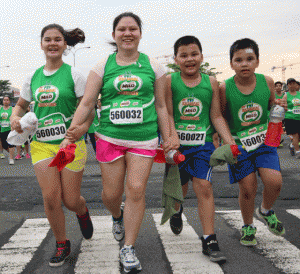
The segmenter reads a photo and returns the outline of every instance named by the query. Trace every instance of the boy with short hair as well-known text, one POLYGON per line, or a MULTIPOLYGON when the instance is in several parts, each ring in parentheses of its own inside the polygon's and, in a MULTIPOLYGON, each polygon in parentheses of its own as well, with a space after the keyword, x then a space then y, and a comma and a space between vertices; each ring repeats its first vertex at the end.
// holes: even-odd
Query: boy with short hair
MULTIPOLYGON (((265 222, 271 232, 276 235, 280 236, 284 234, 285 230, 281 222, 278 220, 272 207, 280 193, 282 185, 282 179, 279 160, 276 148, 265 145, 264 142, 268 124, 268 110, 275 102, 275 90, 273 78, 255 73, 256 68, 259 66, 259 51, 258 46, 255 41, 245 38, 234 42, 230 49, 230 65, 236 74, 220 85, 220 94, 221 106, 223 114, 228 123, 232 135, 238 145, 242 154, 238 156, 238 163, 234 165, 229 165, 229 173, 231 183, 239 182, 239 202, 244 223, 240 244, 248 246, 253 246, 257 244, 255 237, 256 231, 253 221, 257 183, 256 171, 258 171, 263 182, 264 186, 262 204, 256 211, 257 216, 265 222)), ((277 103, 286 107, 286 105, 282 100, 277 103)))

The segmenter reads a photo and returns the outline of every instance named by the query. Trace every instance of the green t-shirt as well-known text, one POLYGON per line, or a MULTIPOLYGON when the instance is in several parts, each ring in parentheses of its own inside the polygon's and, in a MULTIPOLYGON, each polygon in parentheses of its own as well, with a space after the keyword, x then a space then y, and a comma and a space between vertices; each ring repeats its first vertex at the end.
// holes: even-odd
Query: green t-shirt
POLYGON ((236 143, 251 147, 251 149, 258 146, 258 144, 262 144, 264 140, 267 127, 268 111, 269 101, 271 93, 264 75, 260 74, 255 74, 256 78, 256 86, 252 93, 247 95, 240 92, 234 81, 234 76, 225 81, 226 87, 226 98, 229 110, 229 120, 228 122, 231 133, 236 140, 236 143))
POLYGON ((287 92, 287 103, 288 109, 286 113, 285 114, 285 119, 287 119, 300 120, 300 93, 298 90, 296 94, 297 95, 291 95, 290 92, 287 92))
POLYGON ((212 136, 215 131, 210 118, 210 111, 213 93, 209 77, 209 75, 201 74, 202 80, 196 87, 190 87, 186 86, 181 77, 180 72, 176 72, 171 75, 171 87, 173 99, 173 112, 175 125, 180 141, 181 145, 194 146, 204 145, 205 142, 212 142, 212 136))
POLYGON ((34 111, 38 119, 38 129, 36 134, 32 140, 54 144, 60 144, 66 133, 66 131, 69 127, 77 106, 77 98, 74 90, 75 86, 71 71, 71 66, 64 63, 55 73, 49 76, 43 74, 44 65, 36 71, 32 78, 30 87, 32 92, 32 96, 34 103, 34 111))
POLYGON ((12 109, 14 109, 10 106, 6 111, 3 106, 0 110, 0 118, 1 132, 6 132, 11 130, 10 119, 10 118, 12 114, 12 109))
POLYGON ((121 66, 116 63, 116 53, 109 55, 104 69, 103 84, 101 91, 101 100, 102 104, 100 122, 102 126, 97 128, 97 132, 105 136, 118 139, 138 141, 144 141, 151 140, 157 137, 157 132, 158 126, 157 119, 157 115, 154 102, 155 101, 154 94, 155 73, 154 72, 147 55, 140 53, 137 63, 126 66, 121 66))

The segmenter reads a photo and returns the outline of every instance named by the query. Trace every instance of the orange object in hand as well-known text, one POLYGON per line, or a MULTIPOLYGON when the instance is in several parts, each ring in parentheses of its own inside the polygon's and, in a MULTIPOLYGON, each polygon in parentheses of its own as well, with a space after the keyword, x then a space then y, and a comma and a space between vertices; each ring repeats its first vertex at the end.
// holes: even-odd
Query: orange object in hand
POLYGON ((68 164, 72 162, 75 158, 75 154, 76 144, 71 144, 63 148, 61 148, 58 152, 55 157, 48 166, 51 167, 52 167, 56 166, 58 169, 58 171, 60 171, 68 164))

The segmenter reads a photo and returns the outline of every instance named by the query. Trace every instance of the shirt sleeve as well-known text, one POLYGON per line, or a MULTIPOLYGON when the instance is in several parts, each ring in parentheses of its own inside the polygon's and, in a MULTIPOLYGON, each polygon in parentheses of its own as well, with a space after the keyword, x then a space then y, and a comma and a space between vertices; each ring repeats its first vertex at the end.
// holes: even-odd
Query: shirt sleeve
POLYGON ((152 58, 149 57, 150 63, 153 69, 153 70, 155 73, 156 80, 163 76, 166 73, 164 67, 158 62, 152 58))
POLYGON ((72 66, 71 71, 72 77, 74 81, 75 89, 75 93, 77 98, 82 97, 84 94, 86 83, 86 77, 77 69, 73 67, 72 66))
POLYGON ((25 80, 22 86, 20 93, 20 97, 29 102, 33 101, 32 96, 31 85, 31 81, 33 76, 35 72, 35 71, 26 76, 25 80))
POLYGON ((98 62, 94 68, 92 68, 92 71, 96 73, 98 75, 99 75, 100 78, 103 79, 105 66, 108 58, 107 56, 106 58, 104 58, 98 62))

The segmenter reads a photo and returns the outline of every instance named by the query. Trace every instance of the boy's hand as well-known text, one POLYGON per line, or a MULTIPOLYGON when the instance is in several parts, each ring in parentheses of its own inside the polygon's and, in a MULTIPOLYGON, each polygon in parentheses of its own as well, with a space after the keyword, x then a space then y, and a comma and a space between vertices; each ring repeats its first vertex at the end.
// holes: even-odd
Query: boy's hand
POLYGON ((177 134, 175 135, 171 135, 167 140, 162 143, 162 148, 163 148, 165 153, 167 153, 171 150, 177 150, 179 148, 180 144, 177 134))
POLYGON ((23 131, 21 127, 20 121, 21 117, 17 117, 19 116, 15 117, 11 122, 11 131, 15 130, 18 133, 23 133, 23 131))
POLYGON ((282 99, 278 99, 276 100, 276 104, 277 104, 285 109, 286 112, 288 110, 287 105, 287 95, 286 92, 282 99))

